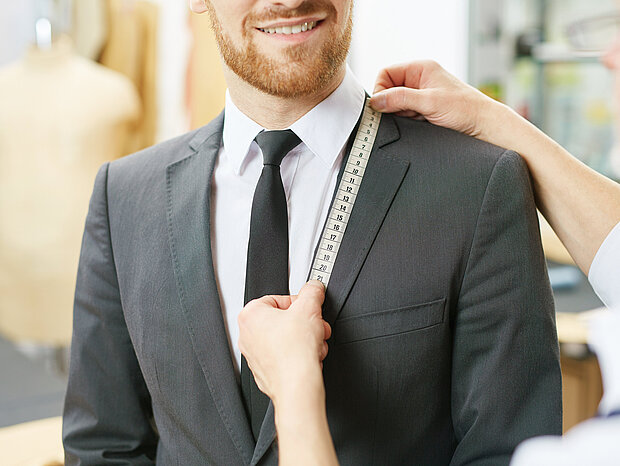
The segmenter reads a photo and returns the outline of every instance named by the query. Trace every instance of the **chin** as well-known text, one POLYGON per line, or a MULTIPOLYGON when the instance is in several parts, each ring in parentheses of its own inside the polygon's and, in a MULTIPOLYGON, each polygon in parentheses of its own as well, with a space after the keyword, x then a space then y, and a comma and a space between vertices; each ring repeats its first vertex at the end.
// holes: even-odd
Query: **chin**
POLYGON ((328 39, 321 41, 315 41, 311 44, 300 44, 283 47, 277 52, 272 49, 266 50, 254 41, 248 41, 243 48, 237 46, 224 34, 217 36, 221 53, 227 65, 235 74, 255 88, 269 95, 289 99, 307 96, 324 92, 332 83, 335 77, 346 61, 351 39, 351 26, 342 35, 328 34, 328 39))
POLYGON ((263 92, 273 96, 284 98, 299 98, 323 92, 330 85, 338 70, 337 66, 332 67, 318 66, 313 69, 306 64, 290 64, 287 66, 270 67, 270 71, 259 76, 253 75, 248 82, 255 87, 263 92))

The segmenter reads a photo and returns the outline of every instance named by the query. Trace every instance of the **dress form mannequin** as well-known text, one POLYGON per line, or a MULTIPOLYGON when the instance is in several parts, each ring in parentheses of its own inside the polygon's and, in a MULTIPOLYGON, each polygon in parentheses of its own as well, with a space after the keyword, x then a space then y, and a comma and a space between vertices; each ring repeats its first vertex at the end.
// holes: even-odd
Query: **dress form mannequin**
POLYGON ((0 70, 0 222, 0 332, 11 339, 53 345, 66 345, 70 342, 73 293, 82 232, 96 170, 104 162, 125 154, 130 132, 139 115, 139 102, 134 87, 128 79, 74 54, 68 38, 61 38, 48 50, 32 48, 23 60, 0 70))

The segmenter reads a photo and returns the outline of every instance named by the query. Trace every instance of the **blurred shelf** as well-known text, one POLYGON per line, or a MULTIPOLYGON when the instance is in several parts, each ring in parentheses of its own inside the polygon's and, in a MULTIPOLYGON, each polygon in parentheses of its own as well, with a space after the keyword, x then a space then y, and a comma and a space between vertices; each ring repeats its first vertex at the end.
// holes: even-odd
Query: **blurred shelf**
POLYGON ((59 466, 63 464, 64 453, 62 443, 62 420, 59 416, 52 418, 34 421, 0 429, 0 445, 6 446, 2 452, 3 464, 21 466, 34 465, 59 466))
MULTIPOLYGON (((553 290, 556 310, 559 313, 576 313, 600 308, 604 306, 583 274, 580 271, 580 280, 573 286, 553 290)), ((549 270, 552 271, 557 267, 565 267, 564 265, 560 265, 553 263, 549 263, 549 270)))
POLYGON ((531 59, 536 63, 543 64, 571 63, 584 64, 600 64, 600 54, 578 54, 566 46, 553 43, 540 43, 533 46, 531 59))
POLYGON ((12 343, 0 338, 0 377, 2 381, 0 385, 0 427, 8 426, 19 423, 61 415, 66 385, 66 379, 49 373, 44 366, 30 359, 16 349, 12 343))
POLYGON ((560 343, 575 344, 587 344, 589 331, 589 324, 593 318, 611 312, 605 308, 600 308, 592 310, 575 313, 576 312, 558 312, 556 316, 557 318, 557 324, 558 336, 560 343))

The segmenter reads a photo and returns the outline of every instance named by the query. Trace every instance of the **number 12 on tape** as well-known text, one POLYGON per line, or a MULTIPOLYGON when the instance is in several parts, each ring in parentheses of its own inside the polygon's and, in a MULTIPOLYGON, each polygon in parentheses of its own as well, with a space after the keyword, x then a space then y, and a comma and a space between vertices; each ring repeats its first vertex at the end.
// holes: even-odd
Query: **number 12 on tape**
POLYGON ((330 208, 327 221, 320 240, 319 247, 315 256, 310 275, 310 279, 319 280, 327 287, 351 213, 353 209, 375 141, 382 114, 372 109, 367 98, 359 128, 349 155, 333 202, 330 208))

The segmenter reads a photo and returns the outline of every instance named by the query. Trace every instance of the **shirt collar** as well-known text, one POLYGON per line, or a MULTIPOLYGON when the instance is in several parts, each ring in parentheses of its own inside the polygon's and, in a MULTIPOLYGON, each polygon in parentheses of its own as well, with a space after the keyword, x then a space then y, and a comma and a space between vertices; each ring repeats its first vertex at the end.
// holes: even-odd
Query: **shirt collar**
MULTIPOLYGON (((364 89, 347 66, 345 78, 338 88, 329 96, 289 127, 300 138, 307 148, 323 162, 327 168, 331 168, 346 144, 361 114, 365 99, 365 93, 364 89)), ((251 145, 255 137, 264 128, 241 112, 234 103, 227 90, 226 95, 225 118, 223 132, 223 143, 226 156, 232 165, 235 173, 239 175, 243 164, 250 150, 251 145)))

